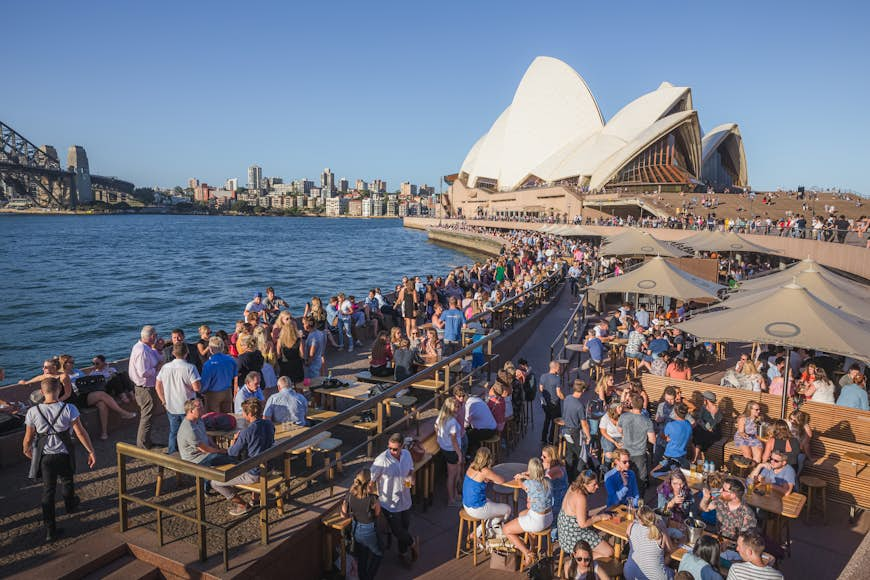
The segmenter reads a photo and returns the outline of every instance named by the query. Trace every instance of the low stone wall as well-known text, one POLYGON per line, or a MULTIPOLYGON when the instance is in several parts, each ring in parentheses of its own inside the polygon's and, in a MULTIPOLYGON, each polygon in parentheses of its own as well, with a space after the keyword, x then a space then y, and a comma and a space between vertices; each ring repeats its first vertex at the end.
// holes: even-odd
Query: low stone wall
POLYGON ((499 255, 502 247, 502 243, 496 240, 485 237, 462 233, 430 230, 428 234, 429 239, 433 241, 489 254, 495 256, 499 255))

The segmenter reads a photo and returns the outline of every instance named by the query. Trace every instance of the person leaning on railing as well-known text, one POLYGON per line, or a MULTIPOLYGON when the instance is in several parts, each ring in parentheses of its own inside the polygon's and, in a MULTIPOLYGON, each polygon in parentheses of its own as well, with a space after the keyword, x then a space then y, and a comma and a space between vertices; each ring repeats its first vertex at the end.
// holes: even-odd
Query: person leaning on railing
MULTIPOLYGON (((262 418, 263 404, 259 399, 249 398, 242 403, 241 407, 243 416, 247 423, 247 427, 236 434, 227 452, 228 456, 238 458, 244 453, 250 458, 255 457, 271 448, 274 442, 275 429, 273 423, 262 418)), ((259 481, 260 473, 260 468, 256 467, 226 482, 211 481, 211 487, 232 503, 228 513, 233 516, 244 515, 253 507, 243 499, 233 487, 240 484, 249 484, 259 481)))

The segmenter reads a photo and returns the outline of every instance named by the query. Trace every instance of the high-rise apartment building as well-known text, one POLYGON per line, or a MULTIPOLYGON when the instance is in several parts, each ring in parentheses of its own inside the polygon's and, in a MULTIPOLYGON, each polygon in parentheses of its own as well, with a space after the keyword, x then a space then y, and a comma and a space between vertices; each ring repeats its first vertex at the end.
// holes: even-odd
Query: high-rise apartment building
POLYGON ((200 181, 196 178, 190 178, 188 181, 187 185, 189 189, 193 189, 195 190, 199 187, 200 183, 200 181))
POLYGON ((263 183, 262 174, 262 167, 255 165, 253 165, 248 168, 248 172, 247 185, 248 189, 254 189, 258 190, 262 188, 263 183))
POLYGON ((417 194, 417 186, 408 182, 402 182, 400 188, 400 194, 405 197, 413 196, 417 194))
POLYGON ((387 185, 386 181, 380 179, 376 179, 371 182, 370 190, 374 193, 386 193, 387 185))
POLYGON ((355 189, 358 191, 364 191, 368 190, 369 186, 368 186, 367 182, 361 179, 357 179, 355 185, 355 189))
POLYGON ((225 189, 232 191, 238 190, 238 178, 229 178, 228 180, 227 178, 225 185, 225 189))
POLYGON ((326 196, 331 196, 335 191, 335 180, 334 175, 329 168, 325 168, 321 176, 321 189, 325 197, 326 196))
POLYGON ((349 186, 349 182, 347 178, 342 177, 339 182, 339 192, 343 194, 348 192, 349 186))

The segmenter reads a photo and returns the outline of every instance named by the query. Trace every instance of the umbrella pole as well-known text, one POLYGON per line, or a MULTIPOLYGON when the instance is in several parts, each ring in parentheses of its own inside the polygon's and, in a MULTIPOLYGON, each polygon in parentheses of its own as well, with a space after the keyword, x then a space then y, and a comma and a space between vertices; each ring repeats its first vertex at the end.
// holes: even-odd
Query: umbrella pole
POLYGON ((789 394, 788 383, 790 376, 790 356, 793 349, 789 346, 786 350, 786 364, 783 377, 784 381, 781 408, 781 419, 785 420, 786 416, 787 406, 789 394))

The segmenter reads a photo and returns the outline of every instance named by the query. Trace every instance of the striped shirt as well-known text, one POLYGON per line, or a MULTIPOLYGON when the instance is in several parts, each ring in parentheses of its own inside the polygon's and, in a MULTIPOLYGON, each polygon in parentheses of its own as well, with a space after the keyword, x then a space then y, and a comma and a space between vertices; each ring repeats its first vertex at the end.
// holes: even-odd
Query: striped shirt
POLYGON ((729 570, 727 580, 782 580, 784 577, 782 573, 768 566, 762 567, 757 566, 750 562, 740 562, 732 565, 729 570))

